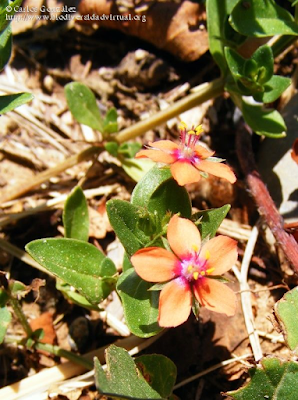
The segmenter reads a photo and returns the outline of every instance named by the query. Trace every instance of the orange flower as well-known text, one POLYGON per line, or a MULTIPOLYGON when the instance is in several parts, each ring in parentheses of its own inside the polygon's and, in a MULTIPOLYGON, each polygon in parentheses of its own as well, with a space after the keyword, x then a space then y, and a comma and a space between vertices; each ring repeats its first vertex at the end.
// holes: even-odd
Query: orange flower
POLYGON ((204 147, 198 144, 199 138, 202 131, 201 125, 194 129, 187 131, 185 123, 181 123, 180 127, 181 139, 179 145, 169 140, 162 140, 154 142, 149 142, 149 148, 138 152, 135 158, 149 158, 153 161, 170 165, 172 175, 179 185, 183 185, 196 182, 200 180, 202 173, 208 173, 227 180, 232 183, 236 182, 236 178, 232 170, 226 165, 219 162, 224 160, 219 160, 213 157, 214 152, 208 150, 204 147))
POLYGON ((175 327, 185 322, 190 314, 194 295, 196 300, 203 306, 213 311, 226 314, 228 316, 234 315, 236 307, 236 295, 231 289, 217 279, 214 275, 221 275, 230 269, 237 260, 237 244, 235 240, 222 235, 214 238, 202 245, 200 232, 192 221, 174 215, 168 224, 167 238, 173 253, 165 249, 157 247, 144 248, 138 251, 132 256, 131 261, 138 275, 147 282, 166 282, 160 294, 159 305, 159 314, 158 321, 161 327, 175 327))

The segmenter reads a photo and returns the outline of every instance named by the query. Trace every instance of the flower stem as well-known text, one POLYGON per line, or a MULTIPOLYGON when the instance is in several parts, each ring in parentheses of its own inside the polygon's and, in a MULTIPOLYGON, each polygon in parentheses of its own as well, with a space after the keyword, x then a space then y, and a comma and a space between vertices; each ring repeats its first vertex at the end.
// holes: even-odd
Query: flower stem
POLYGON ((208 100, 218 96, 224 91, 225 80, 222 78, 218 78, 211 82, 200 85, 196 91, 181 99, 164 110, 159 112, 147 119, 139 122, 130 127, 123 130, 114 138, 118 143, 122 143, 141 135, 151 129, 152 129, 185 111, 190 109, 208 100))
POLYGON ((46 343, 36 342, 35 344, 35 348, 39 350, 45 351, 59 357, 62 357, 89 370, 93 370, 93 363, 90 361, 79 355, 73 353, 69 351, 62 349, 58 346, 52 345, 46 343))
POLYGON ((29 337, 32 335, 32 331, 33 332, 23 311, 18 300, 15 298, 9 293, 9 303, 12 307, 15 314, 19 320, 28 338, 29 337))

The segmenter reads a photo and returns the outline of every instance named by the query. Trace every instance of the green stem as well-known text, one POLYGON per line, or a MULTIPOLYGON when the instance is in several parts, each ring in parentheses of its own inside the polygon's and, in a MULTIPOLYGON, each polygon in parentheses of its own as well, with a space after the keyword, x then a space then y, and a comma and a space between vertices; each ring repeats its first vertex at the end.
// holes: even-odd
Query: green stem
POLYGON ((140 121, 132 126, 121 131, 115 138, 118 143, 122 143, 141 135, 151 129, 153 129, 172 118, 208 100, 218 96, 224 91, 225 80, 223 78, 219 78, 211 82, 202 84, 195 92, 178 101, 164 110, 157 113, 151 117, 144 121, 140 121))
POLYGON ((291 35, 283 35, 271 46, 272 48, 273 54, 275 59, 278 55, 279 55, 286 49, 291 45, 297 40, 297 36, 291 35))
POLYGON ((80 365, 89 370, 93 370, 93 362, 90 361, 83 357, 66 350, 62 349, 58 346, 48 344, 39 342, 35 342, 35 348, 39 350, 45 351, 52 354, 56 356, 65 358, 70 361, 76 364, 80 365))
POLYGON ((10 298, 9 297, 9 302, 12 307, 15 314, 19 320, 27 336, 27 337, 31 337, 32 333, 32 330, 24 313, 23 312, 23 311, 18 300, 14 298, 11 294, 9 294, 10 298))

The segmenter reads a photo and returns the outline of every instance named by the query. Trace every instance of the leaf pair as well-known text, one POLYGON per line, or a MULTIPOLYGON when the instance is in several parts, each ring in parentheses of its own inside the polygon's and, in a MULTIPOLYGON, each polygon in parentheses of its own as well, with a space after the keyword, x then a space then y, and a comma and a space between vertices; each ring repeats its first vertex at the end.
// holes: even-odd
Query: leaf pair
POLYGON ((107 374, 104 372, 98 360, 95 358, 95 380, 97 388, 100 394, 108 395, 109 397, 136 400, 149 399, 167 399, 171 396, 177 373, 175 364, 166 357, 161 355, 147 355, 139 356, 134 361, 124 349, 111 345, 106 351, 107 374))
POLYGON ((70 298, 81 305, 90 308, 99 303, 108 296, 115 287, 116 283, 116 269, 114 263, 93 245, 87 242, 89 225, 87 203, 83 193, 80 187, 76 187, 66 201, 63 217, 66 238, 49 238, 36 240, 31 242, 26 245, 26 249, 32 257, 49 271, 63 281, 60 285, 70 298), (65 283, 72 286, 83 296, 89 301, 87 302, 77 294, 74 297, 70 288, 65 283))
POLYGON ((275 101, 292 82, 289 78, 273 75, 274 60, 272 50, 269 46, 265 45, 259 47, 249 59, 246 59, 241 56, 234 50, 228 47, 225 48, 225 54, 228 65, 235 82, 235 83, 227 86, 231 91, 235 91, 246 96, 252 95, 257 102, 270 103, 275 101))
POLYGON ((96 102, 96 99, 92 91, 86 86, 78 82, 71 82, 64 87, 67 102, 70 110, 76 120, 81 123, 101 132, 102 134, 117 132, 118 128, 117 119, 117 112, 115 108, 110 108, 103 119, 102 117, 99 108, 96 102))

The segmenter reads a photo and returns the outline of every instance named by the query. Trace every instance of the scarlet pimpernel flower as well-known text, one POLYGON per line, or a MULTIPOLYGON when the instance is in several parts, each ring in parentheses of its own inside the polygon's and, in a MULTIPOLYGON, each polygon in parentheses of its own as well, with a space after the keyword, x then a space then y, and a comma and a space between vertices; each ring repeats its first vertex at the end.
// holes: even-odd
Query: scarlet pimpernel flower
POLYGON ((169 140, 161 140, 153 142, 149 142, 148 148, 140 151, 136 154, 136 158, 149 158, 155 162, 170 165, 171 172, 173 177, 177 182, 181 186, 191 183, 199 182, 203 173, 208 173, 227 180, 232 183, 236 182, 236 178, 231 168, 221 162, 223 160, 212 157, 215 153, 198 144, 202 129, 201 125, 188 131, 186 124, 182 122, 180 126, 180 145, 169 140))
POLYGON ((237 242, 229 237, 220 235, 202 244, 200 233, 194 223, 189 220, 174 215, 169 222, 167 233, 167 238, 172 252, 160 247, 151 247, 140 249, 131 257, 131 261, 138 275, 146 281, 158 283, 166 282, 160 293, 158 322, 161 327, 175 327, 186 321, 190 314, 193 302, 193 296, 203 306, 210 310, 230 316, 234 315, 236 308, 236 295, 228 286, 216 279, 231 268, 237 260, 237 242))

